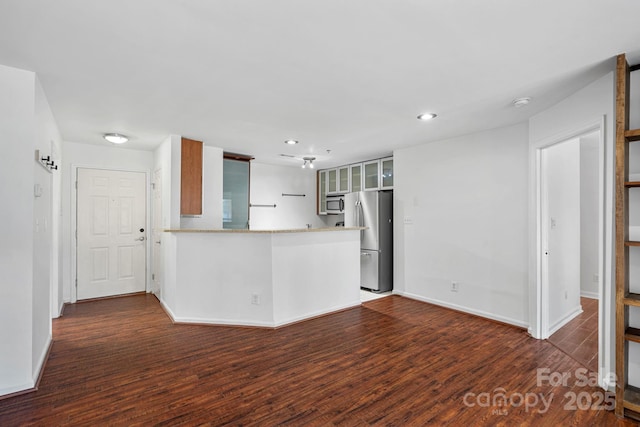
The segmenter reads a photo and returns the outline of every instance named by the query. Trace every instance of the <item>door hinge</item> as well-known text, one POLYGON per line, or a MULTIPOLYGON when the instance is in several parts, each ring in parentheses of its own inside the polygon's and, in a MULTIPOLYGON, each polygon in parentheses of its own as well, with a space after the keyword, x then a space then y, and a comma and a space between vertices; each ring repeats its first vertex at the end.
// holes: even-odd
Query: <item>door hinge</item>
POLYGON ((152 280, 155 280, 155 274, 152 273, 152 280))
POLYGON ((78 233, 76 229, 75 231, 75 237, 76 241, 78 237, 78 233))
POLYGON ((78 281, 76 277, 75 281, 75 285, 77 289, 78 283, 78 281))
POLYGON ((79 188, 78 187, 78 181, 75 181, 75 189, 79 188))
POLYGON ((151 183, 151 188, 154 189, 155 189, 155 183, 151 183))

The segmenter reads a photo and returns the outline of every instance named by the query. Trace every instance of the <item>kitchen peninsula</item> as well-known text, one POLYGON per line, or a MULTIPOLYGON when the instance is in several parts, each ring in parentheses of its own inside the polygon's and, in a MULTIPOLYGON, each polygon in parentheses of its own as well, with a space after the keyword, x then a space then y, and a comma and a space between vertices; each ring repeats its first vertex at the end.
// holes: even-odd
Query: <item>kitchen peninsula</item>
POLYGON ((360 227, 329 227, 323 228, 276 230, 230 230, 166 229, 163 236, 165 274, 161 287, 161 303, 175 322, 249 326, 275 327, 359 305, 360 301, 360 227))

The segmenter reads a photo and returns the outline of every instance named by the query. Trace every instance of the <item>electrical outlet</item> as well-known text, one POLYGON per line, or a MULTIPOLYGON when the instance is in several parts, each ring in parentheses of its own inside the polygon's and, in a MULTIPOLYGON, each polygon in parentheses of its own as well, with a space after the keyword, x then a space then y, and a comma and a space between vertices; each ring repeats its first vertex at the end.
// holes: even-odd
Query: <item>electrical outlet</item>
POLYGON ((458 292, 459 288, 459 283, 457 282, 452 282, 451 285, 451 291, 454 292, 458 292))
POLYGON ((256 305, 260 305, 260 298, 259 294, 251 294, 251 304, 256 305))

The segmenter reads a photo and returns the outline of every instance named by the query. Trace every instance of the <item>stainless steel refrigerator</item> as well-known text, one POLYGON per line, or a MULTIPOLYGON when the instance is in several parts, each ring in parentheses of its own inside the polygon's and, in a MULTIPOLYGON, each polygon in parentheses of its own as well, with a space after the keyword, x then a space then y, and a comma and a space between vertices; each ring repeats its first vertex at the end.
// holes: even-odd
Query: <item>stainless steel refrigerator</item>
POLYGON ((368 228, 361 231, 361 254, 360 258, 361 276, 361 287, 378 292, 390 291, 393 287, 393 191, 360 191, 362 192, 349 193, 345 195, 345 226, 359 226, 368 228))

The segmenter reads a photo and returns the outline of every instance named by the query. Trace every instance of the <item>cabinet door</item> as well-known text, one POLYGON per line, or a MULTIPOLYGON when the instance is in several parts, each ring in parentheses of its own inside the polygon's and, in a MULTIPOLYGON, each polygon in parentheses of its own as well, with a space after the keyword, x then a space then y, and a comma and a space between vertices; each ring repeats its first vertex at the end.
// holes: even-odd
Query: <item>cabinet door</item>
POLYGON ((377 160, 363 163, 364 169, 364 190, 379 190, 379 168, 380 162, 377 160))
POLYGON ((330 194, 336 193, 338 188, 337 185, 337 169, 330 169, 332 170, 328 170, 327 175, 328 173, 327 193, 330 194))
POLYGON ((203 148, 203 142, 185 138, 181 138, 181 182, 180 205, 180 211, 181 215, 202 215, 202 170, 203 148))
POLYGON ((327 184, 327 171, 319 171, 317 176, 318 182, 317 188, 318 194, 317 193, 318 199, 318 205, 317 213, 320 215, 326 215, 326 206, 327 184))
POLYGON ((362 164, 355 164, 350 166, 350 173, 351 187, 350 192, 357 192, 362 190, 362 164))
POLYGON ((349 166, 345 166, 338 169, 338 193, 344 194, 350 192, 349 177, 349 166))
POLYGON ((381 159, 380 163, 381 167, 381 184, 380 189, 393 189, 394 181, 393 158, 387 158, 385 159, 381 159))

